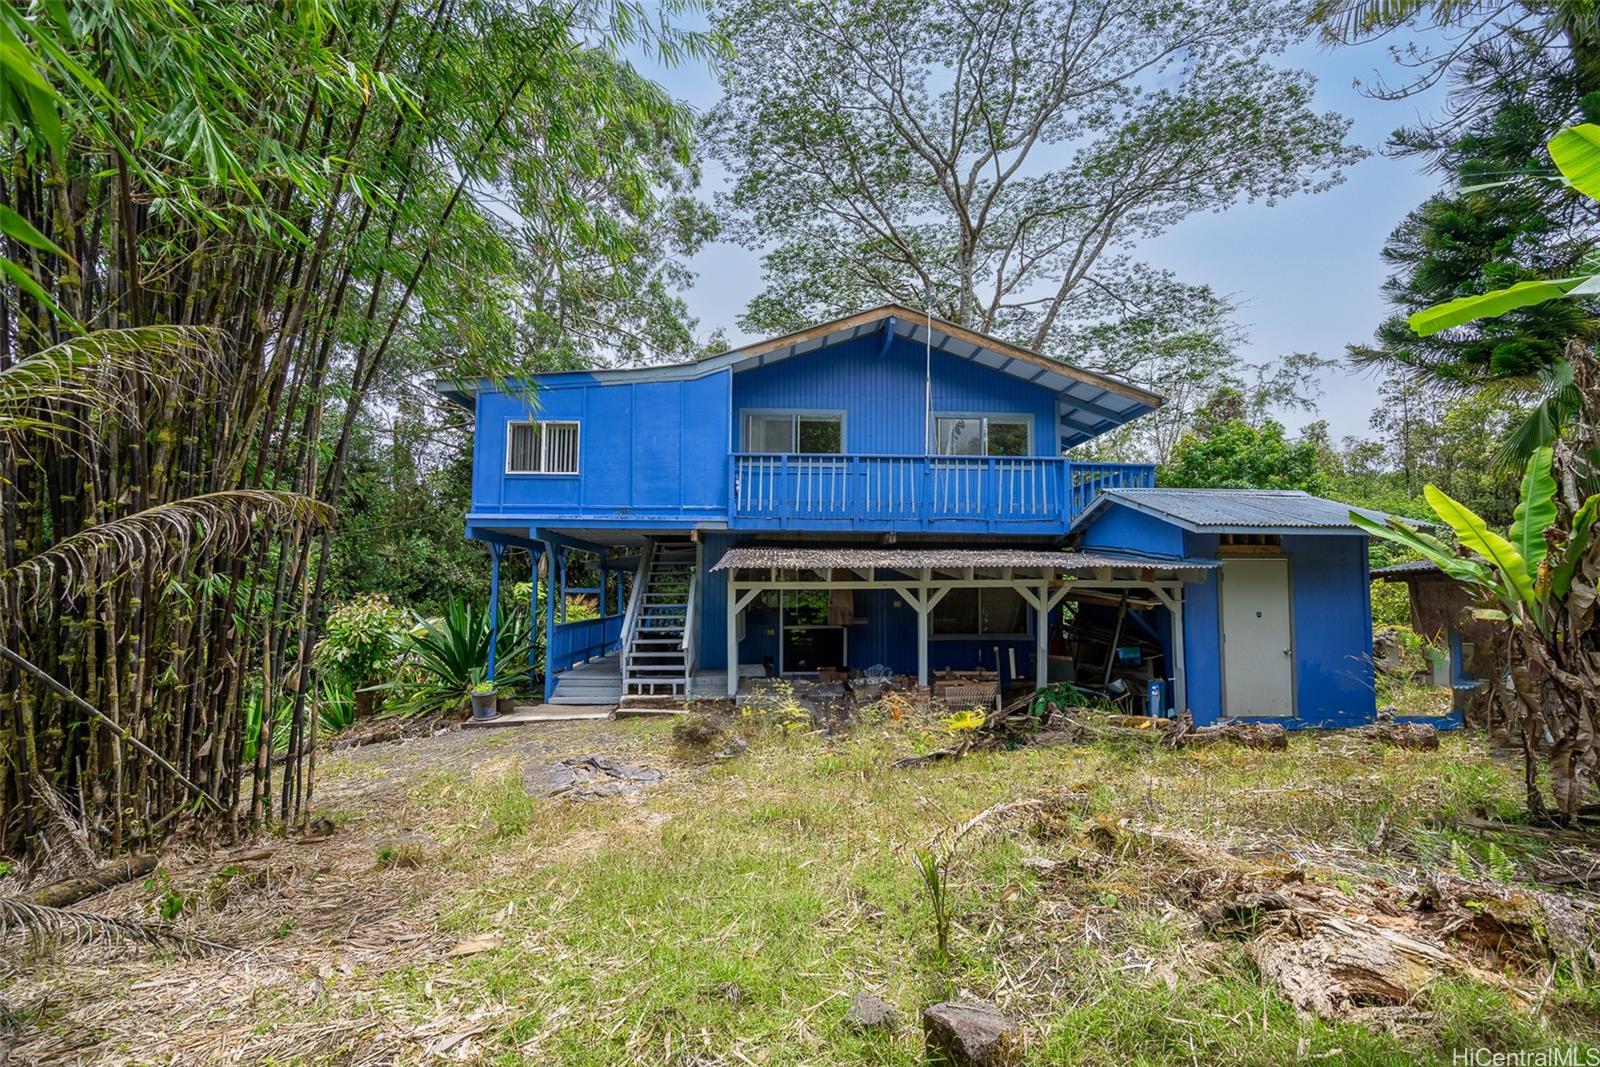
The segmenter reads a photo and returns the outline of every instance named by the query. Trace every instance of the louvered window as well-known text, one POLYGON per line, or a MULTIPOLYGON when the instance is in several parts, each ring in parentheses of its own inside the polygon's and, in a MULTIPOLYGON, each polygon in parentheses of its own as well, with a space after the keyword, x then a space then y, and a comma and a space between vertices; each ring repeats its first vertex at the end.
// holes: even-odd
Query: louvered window
POLYGON ((507 473, 577 474, 579 459, 579 424, 575 422, 546 422, 512 422, 508 424, 507 459, 507 473))

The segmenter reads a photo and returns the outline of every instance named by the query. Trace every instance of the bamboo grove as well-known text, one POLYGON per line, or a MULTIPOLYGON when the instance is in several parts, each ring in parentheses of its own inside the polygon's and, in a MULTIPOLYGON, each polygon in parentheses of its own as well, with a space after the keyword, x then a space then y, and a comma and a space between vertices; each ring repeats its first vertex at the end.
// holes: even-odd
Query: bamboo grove
POLYGON ((538 4, 501 0, 217 0, 46 0, 0 13, 6 165, 0 175, 5 271, 0 292, 0 376, 44 362, 18 428, 0 423, 0 649, 0 852, 26 850, 41 816, 40 783, 71 797, 103 844, 128 849, 192 822, 205 832, 301 816, 310 792, 311 654, 324 605, 324 564, 353 429, 364 410, 413 402, 429 379, 509 375, 544 352, 543 338, 592 312, 597 278, 651 255, 651 227, 688 166, 689 117, 624 61, 631 50, 671 59, 710 52, 709 41, 623 3, 538 4), (288 758, 275 761, 267 731, 277 709, 291 708, 288 758))

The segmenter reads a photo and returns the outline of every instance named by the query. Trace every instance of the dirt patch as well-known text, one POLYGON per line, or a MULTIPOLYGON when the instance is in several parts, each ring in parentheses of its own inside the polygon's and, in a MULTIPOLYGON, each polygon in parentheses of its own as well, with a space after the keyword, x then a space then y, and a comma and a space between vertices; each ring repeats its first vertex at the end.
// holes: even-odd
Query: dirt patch
POLYGON ((471 958, 456 951, 463 938, 449 929, 449 915, 475 880, 504 873, 500 863, 462 867, 451 847, 424 827, 436 814, 412 799, 419 782, 504 763, 541 767, 600 749, 627 760, 656 759, 641 735, 597 721, 482 733, 456 731, 361 746, 330 756, 315 805, 333 819, 332 834, 263 838, 223 852, 181 847, 163 854, 156 878, 125 883, 80 905, 106 914, 150 917, 164 901, 204 936, 239 948, 232 953, 188 956, 119 946, 24 947, 0 957, 0 978, 9 1008, 25 1021, 12 1063, 129 1063, 200 1064, 316 1061, 363 1064, 473 1059, 485 1032, 507 1020, 440 995, 427 1015, 397 1005, 415 1002, 395 992, 420 967, 448 984, 450 970, 471 958))

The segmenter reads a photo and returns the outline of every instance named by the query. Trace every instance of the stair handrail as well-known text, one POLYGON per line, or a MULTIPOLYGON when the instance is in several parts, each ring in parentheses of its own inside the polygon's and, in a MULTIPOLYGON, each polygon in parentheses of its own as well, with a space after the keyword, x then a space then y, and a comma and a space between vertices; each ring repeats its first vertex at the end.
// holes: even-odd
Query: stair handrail
POLYGON ((642 606, 645 588, 648 583, 649 568, 654 554, 655 544, 654 540, 647 540, 641 553, 629 599, 629 603, 625 613, 621 638, 623 655, 625 664, 627 650, 632 644, 642 606))
POLYGON ((687 697, 687 682, 691 678, 696 648, 695 636, 696 632, 695 615, 700 572, 699 559, 700 551, 697 543, 695 547, 695 559, 691 571, 685 610, 684 628, 679 647, 684 653, 684 662, 686 686, 685 694, 687 697))

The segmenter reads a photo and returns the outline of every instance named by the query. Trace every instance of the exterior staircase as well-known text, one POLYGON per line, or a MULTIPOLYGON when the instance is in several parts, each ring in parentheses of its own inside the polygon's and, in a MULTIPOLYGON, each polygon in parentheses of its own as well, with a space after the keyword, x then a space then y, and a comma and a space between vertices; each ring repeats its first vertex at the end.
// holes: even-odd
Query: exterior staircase
POLYGON ((692 625, 698 588, 698 557, 696 545, 687 540, 652 540, 646 549, 623 637, 621 707, 678 706, 688 697, 691 670, 695 658, 692 625))

